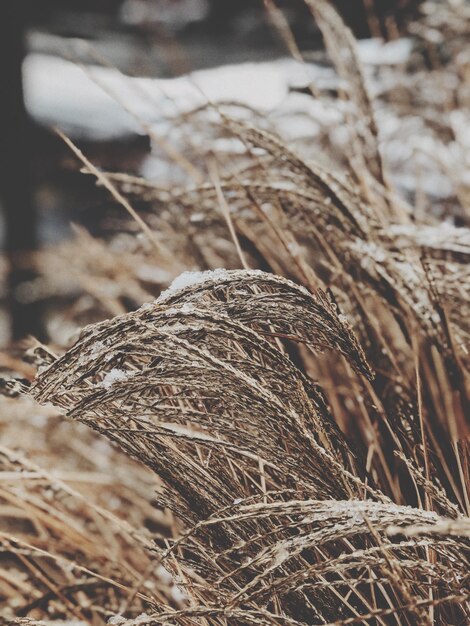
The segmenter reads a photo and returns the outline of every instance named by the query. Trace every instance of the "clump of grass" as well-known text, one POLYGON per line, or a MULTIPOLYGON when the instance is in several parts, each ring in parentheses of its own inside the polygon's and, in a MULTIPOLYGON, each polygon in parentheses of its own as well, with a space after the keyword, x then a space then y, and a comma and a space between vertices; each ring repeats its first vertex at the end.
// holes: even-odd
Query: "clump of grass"
POLYGON ((171 289, 153 304, 85 330, 77 344, 38 376, 31 391, 38 400, 50 402, 100 432, 155 471, 162 480, 160 503, 169 508, 190 530, 164 550, 155 550, 155 556, 177 576, 193 607, 174 614, 152 615, 149 623, 190 623, 190 618, 234 619, 236 623, 323 623, 358 616, 380 618, 394 613, 397 606, 407 618, 429 621, 429 606, 443 616, 459 614, 468 541, 459 534, 441 539, 432 532, 432 526, 448 523, 433 512, 393 504, 362 468, 332 420, 323 393, 293 365, 282 342, 299 340, 313 349, 336 349, 359 374, 371 379, 369 367, 349 326, 322 292, 313 294, 282 279, 258 271, 213 271, 181 279, 182 290, 171 289), (419 527, 420 540, 408 538, 419 527), (436 594, 429 599, 429 580, 436 594))

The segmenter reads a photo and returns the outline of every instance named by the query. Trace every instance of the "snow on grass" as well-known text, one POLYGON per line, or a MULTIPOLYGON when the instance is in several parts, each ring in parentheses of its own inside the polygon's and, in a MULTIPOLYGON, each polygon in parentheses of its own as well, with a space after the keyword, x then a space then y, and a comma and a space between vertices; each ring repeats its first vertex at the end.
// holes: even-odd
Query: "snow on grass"
POLYGON ((134 375, 134 372, 125 371, 118 368, 113 368, 107 373, 99 385, 108 390, 113 386, 116 382, 125 380, 134 375))
POLYGON ((219 269, 203 271, 186 271, 176 277, 168 288, 162 292, 157 301, 161 301, 173 295, 177 292, 186 288, 192 286, 211 280, 217 281, 226 279, 229 275, 228 271, 220 267, 219 269))

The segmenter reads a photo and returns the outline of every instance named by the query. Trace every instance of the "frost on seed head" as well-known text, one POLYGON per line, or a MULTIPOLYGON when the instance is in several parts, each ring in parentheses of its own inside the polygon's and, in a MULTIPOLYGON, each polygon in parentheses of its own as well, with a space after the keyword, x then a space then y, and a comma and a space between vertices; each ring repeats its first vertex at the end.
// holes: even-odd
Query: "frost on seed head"
POLYGON ((106 374, 100 384, 103 387, 108 390, 113 386, 116 382, 126 380, 134 374, 133 372, 125 371, 117 368, 113 368, 106 374))
POLYGON ((168 288, 162 292, 157 301, 161 301, 177 292, 186 288, 192 286, 211 280, 221 280, 226 279, 229 275, 227 270, 220 267, 219 269, 203 271, 186 271, 176 277, 168 288))

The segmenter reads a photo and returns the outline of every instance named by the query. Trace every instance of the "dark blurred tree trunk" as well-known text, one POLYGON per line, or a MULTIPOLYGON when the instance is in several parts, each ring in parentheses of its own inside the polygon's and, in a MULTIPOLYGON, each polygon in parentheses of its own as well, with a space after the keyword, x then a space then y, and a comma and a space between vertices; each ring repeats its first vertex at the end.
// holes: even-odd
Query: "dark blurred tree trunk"
POLYGON ((19 339, 30 333, 41 336, 41 323, 39 305, 31 299, 31 292, 25 285, 35 277, 33 254, 36 248, 36 218, 34 209, 31 177, 32 133, 30 121, 25 110, 22 81, 22 63, 24 56, 23 36, 28 12, 28 0, 16 0, 3 3, 0 13, 0 75, 2 94, 2 105, 0 117, 0 200, 3 206, 5 229, 5 246, 9 262, 9 305, 11 317, 11 328, 13 339, 19 339))

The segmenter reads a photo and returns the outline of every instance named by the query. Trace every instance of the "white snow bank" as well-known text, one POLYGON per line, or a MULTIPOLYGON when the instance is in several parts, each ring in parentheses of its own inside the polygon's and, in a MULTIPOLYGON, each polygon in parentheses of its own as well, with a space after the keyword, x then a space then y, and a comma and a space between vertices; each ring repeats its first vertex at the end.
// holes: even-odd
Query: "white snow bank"
MULTIPOLYGON (((56 57, 40 54, 29 54, 23 63, 23 77, 26 107, 33 118, 46 125, 56 125, 71 134, 86 138, 93 138, 97 140, 106 140, 138 132, 138 125, 126 111, 96 84, 91 79, 78 65, 56 57)), ((98 79, 109 77, 110 71, 104 68, 95 68, 98 79)))
POLYGON ((295 60, 286 59, 270 63, 248 63, 198 71, 191 74, 173 79, 156 79, 127 77, 110 68, 94 66, 82 67, 70 61, 45 54, 29 54, 25 60, 23 68, 26 107, 33 118, 43 124, 59 126, 68 132, 82 137, 107 140, 133 133, 145 133, 142 124, 136 117, 150 124, 164 122, 166 117, 212 102, 232 101, 258 109, 271 109, 279 105, 288 94, 288 76, 302 71, 295 60))
MULTIPOLYGON (((267 62, 228 65, 194 72, 188 75, 172 79, 138 78, 125 76, 110 68, 90 65, 82 66, 61 58, 46 54, 32 53, 25 59, 23 69, 26 106, 32 117, 44 124, 57 125, 73 135, 101 140, 107 140, 133 133, 145 133, 136 116, 150 124, 163 122, 177 111, 184 112, 208 102, 232 101, 261 110, 272 110, 284 103, 291 86, 307 84, 311 80, 320 88, 325 80, 331 82, 336 80, 333 70, 310 63, 302 64, 290 58, 267 62)), ((396 64, 405 62, 410 54, 413 41, 406 39, 385 43, 378 39, 358 41, 359 57, 363 63, 371 65, 396 64)))
MULTIPOLYGON (((166 117, 185 111, 209 102, 231 101, 262 110, 272 110, 283 104, 292 86, 307 84, 311 79, 319 88, 325 80, 336 81, 334 70, 310 63, 303 64, 289 58, 266 62, 229 65, 194 72, 188 75, 172 79, 138 78, 124 76, 112 68, 89 65, 81 66, 67 60, 46 54, 32 53, 25 59, 23 69, 26 106, 32 117, 44 124, 59 126, 68 132, 82 137, 106 140, 132 133, 145 132, 135 115, 150 124, 165 122, 166 117)), ((411 53, 412 39, 402 39, 386 43, 379 39, 358 41, 359 58, 366 65, 391 65, 404 63, 411 53)))

